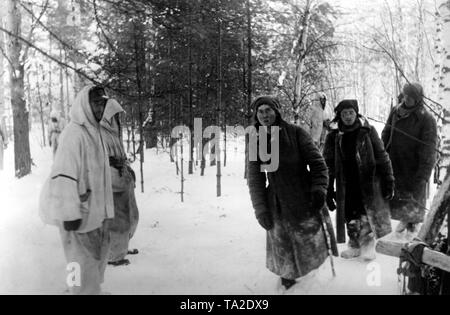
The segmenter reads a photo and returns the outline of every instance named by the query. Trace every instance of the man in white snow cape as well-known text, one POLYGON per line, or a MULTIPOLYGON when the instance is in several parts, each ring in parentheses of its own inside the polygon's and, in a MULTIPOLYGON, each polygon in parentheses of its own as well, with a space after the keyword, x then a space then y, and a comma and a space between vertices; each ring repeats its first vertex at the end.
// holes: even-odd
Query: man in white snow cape
POLYGON ((59 147, 56 153, 50 177, 45 184, 41 194, 40 207, 40 215, 45 223, 59 226, 65 254, 69 269, 74 269, 73 279, 68 279, 67 283, 71 294, 100 294, 110 244, 109 227, 110 222, 114 215, 114 209, 110 170, 108 158, 102 139, 100 124, 106 104, 107 99, 103 88, 92 86, 87 86, 78 93, 70 114, 71 121, 61 134, 59 147))

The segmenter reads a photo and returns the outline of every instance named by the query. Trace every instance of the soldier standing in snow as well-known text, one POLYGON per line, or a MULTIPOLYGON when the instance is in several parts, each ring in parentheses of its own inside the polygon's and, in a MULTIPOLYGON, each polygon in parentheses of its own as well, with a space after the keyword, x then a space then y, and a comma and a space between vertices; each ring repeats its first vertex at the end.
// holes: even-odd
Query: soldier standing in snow
POLYGON ((43 188, 40 201, 40 215, 45 223, 55 225, 59 227, 67 263, 73 268, 73 263, 78 266, 80 282, 70 285, 70 293, 75 294, 100 294, 109 250, 110 240, 109 224, 114 215, 114 208, 110 169, 108 155, 103 144, 100 125, 107 99, 103 87, 87 86, 79 92, 71 109, 71 121, 61 134, 59 147, 56 153, 50 176, 43 188))
POLYGON ((391 232, 391 227, 388 204, 387 200, 392 199, 394 192, 394 178, 391 163, 382 143, 375 129, 359 113, 359 108, 356 100, 343 100, 335 109, 336 117, 330 126, 331 130, 327 136, 324 151, 324 156, 329 169, 330 180, 328 188, 327 202, 330 209, 336 209, 335 202, 337 200, 337 238, 339 243, 345 242, 345 223, 349 238, 348 249, 340 254, 345 259, 360 257, 369 260, 375 259, 375 237, 383 237, 391 232), (336 193, 334 189, 334 180, 336 180, 336 193))
POLYGON ((326 101, 326 97, 323 93, 319 93, 317 99, 312 102, 310 122, 310 128, 309 132, 315 144, 320 148, 321 144, 321 139, 323 131, 324 116, 324 112, 326 101))
POLYGON ((314 142, 320 149, 322 151, 324 144, 328 128, 329 123, 332 118, 329 113, 329 109, 326 105, 327 101, 326 93, 321 92, 317 93, 316 97, 312 102, 310 109, 309 122, 300 124, 312 137, 314 142))
POLYGON ((392 110, 382 134, 382 138, 392 162, 396 184, 396 193, 394 198, 391 202, 391 210, 392 218, 400 221, 395 232, 401 233, 406 230, 410 233, 416 233, 418 224, 423 222, 425 214, 426 194, 426 186, 436 162, 437 126, 435 119, 424 107, 422 86, 417 83, 404 85, 403 98, 400 104, 392 110))
POLYGON ((59 137, 62 132, 64 128, 65 124, 64 120, 57 111, 53 110, 50 115, 50 120, 48 132, 48 137, 49 145, 52 147, 53 151, 53 156, 55 156, 56 151, 58 147, 59 142, 59 137))
POLYGON ((8 138, 6 130, 6 126, 3 119, 3 121, 0 121, 0 170, 3 170, 4 166, 4 150, 7 148, 8 144, 8 138))
POLYGON ((129 242, 135 233, 138 221, 139 215, 134 192, 135 186, 135 175, 128 162, 122 141, 120 123, 120 115, 125 112, 118 102, 113 99, 109 99, 106 106, 101 123, 103 139, 105 145, 109 156, 114 203, 115 214, 114 219, 110 227, 111 237, 111 248, 108 264, 117 266, 130 264, 129 260, 125 258, 127 254, 136 254, 139 252, 135 249, 130 251, 128 250, 129 242))
POLYGON ((254 101, 252 107, 254 111, 253 119, 257 134, 257 140, 258 146, 250 145, 250 150, 257 150, 254 155, 258 157, 256 161, 249 159, 248 168, 248 183, 251 198, 256 217, 261 226, 267 231, 267 268, 281 278, 281 283, 287 290, 295 284, 297 279, 306 275, 323 264, 327 257, 327 245, 319 214, 324 206, 328 180, 328 174, 325 162, 313 140, 306 131, 299 127, 285 122, 280 115, 280 104, 274 97, 260 97, 254 101), (273 142, 278 140, 279 148, 279 162, 277 170, 264 172, 260 169, 265 163, 258 152, 261 144, 261 136, 266 136, 272 140, 267 140, 268 151, 274 146, 273 142), (279 139, 275 138, 271 132, 271 127, 279 127, 279 139), (266 188, 266 179, 269 184, 266 188))
POLYGON ((324 146, 326 138, 327 135, 330 127, 329 128, 332 118, 333 120, 333 110, 328 106, 327 105, 327 98, 325 93, 321 92, 318 96, 319 102, 321 107, 323 111, 322 120, 322 125, 323 125, 319 143, 319 148, 323 151, 324 146))

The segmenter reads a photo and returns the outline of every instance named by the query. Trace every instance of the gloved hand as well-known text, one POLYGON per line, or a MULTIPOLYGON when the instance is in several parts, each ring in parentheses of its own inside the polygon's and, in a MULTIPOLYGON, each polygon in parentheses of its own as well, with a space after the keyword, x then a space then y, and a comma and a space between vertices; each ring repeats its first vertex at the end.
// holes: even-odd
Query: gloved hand
POLYGON ((65 230, 70 232, 71 231, 76 231, 80 228, 82 221, 81 219, 77 219, 79 220, 71 221, 64 221, 64 228, 65 230))
POLYGON ((328 208, 331 211, 335 211, 337 208, 335 201, 336 199, 336 193, 333 189, 329 189, 327 195, 326 200, 328 208))
POLYGON ((392 200, 394 196, 394 193, 395 185, 394 181, 387 181, 383 183, 381 187, 382 191, 382 195, 384 199, 388 200, 392 200))
POLYGON ((125 159, 116 158, 114 157, 110 157, 109 160, 110 166, 118 170, 119 172, 119 176, 122 177, 123 173, 123 169, 125 165, 125 159))
POLYGON ((83 202, 89 201, 88 200, 90 196, 91 192, 91 191, 92 190, 88 189, 85 194, 78 196, 80 197, 80 201, 83 202))
POLYGON ((312 210, 315 212, 317 212, 321 210, 324 206, 326 197, 324 192, 320 190, 318 190, 312 192, 311 201, 312 199, 312 210))
POLYGON ((265 230, 270 231, 273 227, 274 225, 273 220, 271 214, 266 212, 267 213, 263 213, 258 216, 257 219, 259 223, 265 230))

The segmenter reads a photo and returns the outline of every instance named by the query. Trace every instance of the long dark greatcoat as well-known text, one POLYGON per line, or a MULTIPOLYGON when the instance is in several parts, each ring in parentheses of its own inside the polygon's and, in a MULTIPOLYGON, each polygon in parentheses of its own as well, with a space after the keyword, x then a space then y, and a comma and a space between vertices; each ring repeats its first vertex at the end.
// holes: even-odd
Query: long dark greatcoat
MULTIPOLYGON (((358 133, 356 141, 356 156, 358 167, 357 171, 359 174, 364 207, 368 216, 370 224, 377 238, 383 237, 392 231, 390 216, 389 205, 387 201, 383 199, 381 188, 381 182, 394 181, 392 168, 390 160, 378 135, 374 127, 368 124, 367 120, 361 117, 361 126, 358 133)), ((334 123, 330 132, 327 136, 323 154, 329 169, 330 185, 336 180, 337 212, 337 238, 339 243, 344 243, 346 239, 345 230, 345 202, 346 198, 345 183, 341 150, 342 140, 343 134, 339 130, 336 123, 334 123)))
POLYGON ((273 273, 288 279, 295 279, 305 275, 321 266, 327 257, 327 246, 319 215, 311 211, 311 192, 316 190, 327 191, 328 177, 327 167, 324 160, 309 134, 298 126, 293 125, 281 120, 279 124, 279 168, 274 172, 261 172, 262 161, 249 161, 248 168, 248 181, 251 199, 257 217, 264 213, 270 213, 274 221, 274 228, 267 233, 267 266, 273 273))
POLYGON ((385 128, 382 133, 382 139, 389 154, 392 164, 396 181, 396 196, 391 203, 391 210, 392 218, 396 220, 401 220, 411 223, 418 223, 423 222, 425 211, 424 207, 426 200, 426 184, 419 185, 420 181, 428 181, 430 177, 436 161, 437 128, 435 119, 422 105, 417 107, 412 113, 401 118, 398 116, 400 105, 393 109, 389 117, 385 128), (407 202, 402 202, 399 198, 411 196, 420 204, 411 204, 409 207, 407 202))

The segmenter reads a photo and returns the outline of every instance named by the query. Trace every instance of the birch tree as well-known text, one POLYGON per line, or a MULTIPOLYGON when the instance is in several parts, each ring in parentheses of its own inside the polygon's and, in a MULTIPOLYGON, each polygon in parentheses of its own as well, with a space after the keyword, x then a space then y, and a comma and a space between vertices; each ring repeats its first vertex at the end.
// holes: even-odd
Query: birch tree
MULTIPOLYGON (((443 112, 442 135, 443 167, 447 168, 450 164, 450 2, 448 1, 440 0, 438 4, 442 28, 442 53, 444 57, 441 70, 441 76, 440 80, 441 92, 440 99, 444 108, 443 112)), ((447 175, 443 174, 441 175, 445 176, 447 175)))
MULTIPOLYGON (((5 112, 5 93, 4 95, 5 74, 6 70, 5 65, 5 56, 6 52, 5 47, 5 38, 3 32, 0 32, 0 119, 2 118, 5 112)), ((4 22, 4 18, 3 13, 0 13, 0 26, 2 26, 3 28, 4 22)), ((0 12, 4 12, 3 5, 0 5, 0 12)))
POLYGON ((20 40, 22 19, 18 0, 8 0, 8 7, 7 28, 11 34, 8 39, 8 50, 9 64, 11 103, 13 112, 14 136, 15 173, 16 177, 21 178, 31 173, 31 158, 29 140, 29 129, 28 112, 26 106, 24 86, 24 60, 22 59, 24 46, 20 40))

